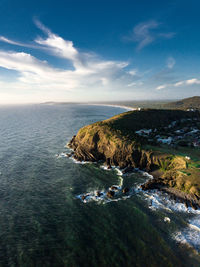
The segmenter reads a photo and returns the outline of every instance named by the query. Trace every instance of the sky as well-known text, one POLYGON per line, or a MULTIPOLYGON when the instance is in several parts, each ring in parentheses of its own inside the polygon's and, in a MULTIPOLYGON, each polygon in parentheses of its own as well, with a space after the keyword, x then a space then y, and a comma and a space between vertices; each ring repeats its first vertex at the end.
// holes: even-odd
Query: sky
POLYGON ((200 95, 200 18, 199 14, 200 6, 199 0, 169 0, 163 1, 155 0, 39 0, 0 0, 0 104, 14 104, 37 103, 52 101, 72 102, 138 100, 160 100, 179 99, 196 95, 200 95))

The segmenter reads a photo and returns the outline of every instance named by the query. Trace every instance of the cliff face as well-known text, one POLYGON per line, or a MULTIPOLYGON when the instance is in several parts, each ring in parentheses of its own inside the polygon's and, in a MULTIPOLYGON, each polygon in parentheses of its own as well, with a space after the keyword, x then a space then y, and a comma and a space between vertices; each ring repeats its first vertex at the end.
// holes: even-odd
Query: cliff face
MULTIPOLYGON (((77 135, 73 137, 69 145, 74 151, 74 158, 81 161, 97 161, 102 160, 107 163, 108 166, 112 165, 117 166, 124 168, 130 166, 135 168, 139 168, 148 171, 154 171, 158 169, 162 169, 164 165, 178 166, 175 160, 171 158, 171 156, 165 153, 162 153, 158 151, 150 151, 144 150, 138 140, 130 140, 126 138, 118 133, 113 132, 110 128, 104 125, 101 125, 97 124, 90 125, 80 129, 77 135)), ((180 160, 179 163, 180 167, 184 167, 186 162, 180 160)))
POLYGON ((141 167, 141 165, 144 169, 147 165, 151 165, 151 153, 145 152, 139 149, 139 146, 133 141, 129 141, 123 138, 123 136, 117 135, 111 131, 108 127, 102 125, 94 124, 85 127, 81 129, 75 137, 74 136, 69 145, 69 146, 74 149, 75 154, 74 157, 78 160, 91 161, 95 161, 102 160, 106 162, 108 166, 111 165, 119 166, 122 168, 129 166, 137 167, 141 167))

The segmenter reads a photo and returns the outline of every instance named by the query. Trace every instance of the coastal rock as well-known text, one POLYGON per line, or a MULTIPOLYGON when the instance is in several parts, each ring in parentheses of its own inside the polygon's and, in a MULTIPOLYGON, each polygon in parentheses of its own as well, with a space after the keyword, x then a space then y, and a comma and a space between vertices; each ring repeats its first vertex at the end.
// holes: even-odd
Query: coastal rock
POLYGON ((83 200, 85 200, 87 196, 86 195, 82 195, 81 198, 83 200))
POLYGON ((162 179, 153 179, 146 182, 146 183, 141 185, 142 190, 146 191, 146 190, 161 189, 162 189, 163 185, 164 187, 165 185, 162 179))
POLYGON ((97 197, 99 197, 103 195, 104 194, 99 191, 97 191, 96 194, 97 197))
POLYGON ((110 191, 107 192, 107 197, 112 198, 114 197, 115 193, 115 192, 110 190, 110 191))
POLYGON ((111 186, 111 190, 117 191, 118 189, 118 187, 116 186, 111 186))
POLYGON ((129 188, 125 187, 126 188, 123 188, 122 192, 125 194, 129 192, 130 191, 129 188))
POLYGON ((122 172, 124 174, 128 173, 133 171, 135 169, 131 166, 129 166, 125 168, 122 172))

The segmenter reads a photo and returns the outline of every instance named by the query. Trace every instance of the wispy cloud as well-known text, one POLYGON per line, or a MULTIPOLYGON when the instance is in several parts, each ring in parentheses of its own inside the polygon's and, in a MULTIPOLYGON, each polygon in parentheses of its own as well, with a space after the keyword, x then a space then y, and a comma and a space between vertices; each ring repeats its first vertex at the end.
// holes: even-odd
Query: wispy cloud
POLYGON ((54 98, 56 97, 62 99, 63 92, 72 92, 75 94, 80 91, 85 92, 86 95, 95 90, 101 92, 105 92, 113 89, 118 90, 127 87, 127 84, 134 83, 135 80, 138 80, 135 69, 129 71, 125 70, 129 63, 125 61, 115 61, 103 59, 91 52, 87 53, 80 52, 74 45, 72 41, 64 39, 58 35, 53 33, 39 21, 35 20, 36 25, 42 30, 46 37, 37 37, 32 45, 17 42, 10 40, 5 37, 1 37, 0 41, 6 42, 12 45, 16 45, 40 49, 44 52, 50 53, 56 57, 63 59, 72 63, 74 69, 61 69, 50 65, 47 61, 43 61, 35 57, 30 53, 0 50, 0 67, 17 71, 19 75, 16 78, 16 80, 8 83, 1 81, 1 88, 10 88, 10 90, 23 90, 27 90, 44 92, 45 96, 52 96, 54 91, 54 98))
POLYGON ((192 78, 192 79, 185 80, 177 82, 174 84, 172 85, 176 87, 188 85, 199 85, 200 84, 200 80, 196 78, 192 78))
POLYGON ((194 78, 191 79, 179 81, 175 83, 173 83, 163 84, 156 87, 157 90, 159 90, 163 89, 167 87, 176 87, 185 86, 196 85, 200 85, 200 79, 194 78))
POLYGON ((164 84, 162 85, 161 85, 155 88, 158 90, 164 89, 169 85, 164 84))
POLYGON ((184 83, 184 81, 178 81, 180 82, 176 82, 174 85, 175 87, 182 86, 184 83))
POLYGON ((2 42, 7 43, 12 45, 24 47, 31 48, 41 49, 43 47, 40 47, 34 44, 29 44, 16 41, 12 40, 9 39, 3 36, 0 36, 0 42, 2 42))
POLYGON ((138 43, 137 48, 137 50, 140 50, 154 42, 158 39, 169 39, 171 38, 176 34, 172 32, 162 32, 161 33, 160 28, 162 24, 158 22, 155 20, 151 20, 149 21, 140 23, 136 25, 133 29, 131 34, 127 37, 125 37, 125 39, 130 41, 138 43))
POLYGON ((14 45, 20 46, 24 46, 24 45, 20 43, 9 39, 4 37, 5 36, 0 36, 0 41, 3 42, 8 43, 14 45))
POLYGON ((128 73, 133 76, 137 75, 138 71, 137 69, 131 69, 128 73))
POLYGON ((172 69, 176 63, 175 59, 173 57, 169 57, 167 60, 167 67, 170 69, 172 69))

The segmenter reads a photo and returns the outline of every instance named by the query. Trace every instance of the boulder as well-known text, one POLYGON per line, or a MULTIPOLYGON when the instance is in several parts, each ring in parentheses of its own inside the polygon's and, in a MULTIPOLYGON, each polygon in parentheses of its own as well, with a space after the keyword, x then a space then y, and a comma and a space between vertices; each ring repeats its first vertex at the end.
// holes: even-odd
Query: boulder
POLYGON ((129 192, 130 191, 129 188, 125 187, 126 188, 123 188, 122 192, 125 194, 129 192))
POLYGON ((111 190, 115 190, 113 191, 118 190, 118 187, 114 186, 111 186, 111 190))
POLYGON ((96 194, 97 197, 99 197, 103 195, 104 194, 99 191, 97 191, 96 194))
POLYGON ((114 197, 115 193, 115 192, 110 190, 110 191, 107 192, 107 197, 112 198, 114 197))
POLYGON ((87 196, 86 195, 82 195, 81 198, 83 200, 85 200, 87 196))

